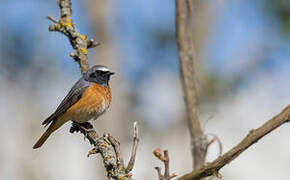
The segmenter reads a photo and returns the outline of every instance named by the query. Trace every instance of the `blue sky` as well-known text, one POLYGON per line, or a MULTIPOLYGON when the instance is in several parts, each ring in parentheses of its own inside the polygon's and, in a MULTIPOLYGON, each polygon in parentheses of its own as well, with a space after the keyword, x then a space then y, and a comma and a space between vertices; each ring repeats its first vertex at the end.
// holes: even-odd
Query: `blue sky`
MULTIPOLYGON (((279 22, 272 14, 265 11, 263 0, 253 2, 249 0, 242 1, 236 0, 234 1, 227 1, 215 21, 213 27, 210 31, 210 36, 204 49, 205 59, 206 65, 215 73, 227 75, 239 71, 250 57, 256 51, 258 46, 265 46, 267 56, 261 67, 263 69, 274 70, 283 66, 289 67, 290 47, 288 38, 281 35, 279 27, 279 22)), ((114 11, 114 15, 108 19, 110 31, 113 40, 117 45, 122 53, 120 56, 120 61, 129 80, 137 81, 146 77, 152 68, 164 68, 176 73, 178 72, 178 59, 177 48, 174 40, 175 36, 174 27, 174 1, 167 1, 169 2, 151 0, 139 1, 120 0, 122 1, 111 1, 114 11), (164 33, 165 42, 159 40, 157 32, 164 33)), ((59 64, 61 68, 73 73, 78 67, 70 62, 71 58, 67 55, 71 50, 70 45, 64 36, 57 33, 49 33, 47 29, 50 22, 44 18, 48 15, 58 16, 58 8, 56 3, 43 1, 23 0, 24 1, 13 0, 0 2, 0 22, 2 22, 0 29, 1 36, 0 41, 0 46, 2 50, 0 53, 0 63, 5 62, 5 51, 3 52, 4 47, 13 49, 11 53, 18 54, 14 64, 28 64, 33 62, 48 61, 44 58, 40 58, 42 54, 47 55, 55 63, 59 64), (16 40, 20 38, 21 46, 15 49, 18 45, 17 42, 7 43, 5 39, 7 33, 13 34, 17 34, 16 40), (23 59, 31 62, 23 62, 23 59), (23 56, 28 58, 18 58, 23 56)), ((89 19, 85 3, 81 3, 73 0, 73 15, 75 21, 79 26, 80 31, 91 37, 95 36, 90 28, 92 25, 89 19)), ((215 5, 211 11, 215 11, 215 5)), ((97 52, 91 50, 91 54, 97 52)))

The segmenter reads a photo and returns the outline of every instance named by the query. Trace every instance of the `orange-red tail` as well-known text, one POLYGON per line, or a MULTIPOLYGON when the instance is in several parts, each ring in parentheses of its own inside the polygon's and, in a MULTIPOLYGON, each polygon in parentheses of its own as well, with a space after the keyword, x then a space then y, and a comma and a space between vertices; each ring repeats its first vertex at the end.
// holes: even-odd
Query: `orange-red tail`
POLYGON ((57 119, 57 120, 51 123, 49 127, 43 134, 40 138, 35 144, 33 147, 33 149, 37 149, 37 148, 41 147, 51 134, 56 130, 62 125, 66 122, 61 119, 57 119))

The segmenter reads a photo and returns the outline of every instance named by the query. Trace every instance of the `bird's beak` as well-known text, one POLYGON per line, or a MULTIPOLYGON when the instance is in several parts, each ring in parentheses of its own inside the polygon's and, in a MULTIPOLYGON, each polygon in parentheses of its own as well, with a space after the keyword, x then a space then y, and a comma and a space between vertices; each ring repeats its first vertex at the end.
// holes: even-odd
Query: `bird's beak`
POLYGON ((110 76, 115 74, 115 72, 110 72, 109 74, 110 76))

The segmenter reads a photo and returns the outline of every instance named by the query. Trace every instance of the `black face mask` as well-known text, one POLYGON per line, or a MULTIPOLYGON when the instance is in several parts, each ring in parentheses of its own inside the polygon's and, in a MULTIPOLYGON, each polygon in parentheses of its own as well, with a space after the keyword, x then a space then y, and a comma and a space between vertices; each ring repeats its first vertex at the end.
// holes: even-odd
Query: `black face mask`
POLYGON ((108 71, 104 71, 100 70, 92 71, 89 70, 84 76, 85 80, 89 81, 90 82, 94 82, 99 84, 105 87, 108 87, 109 85, 110 76, 114 74, 113 72, 108 71))

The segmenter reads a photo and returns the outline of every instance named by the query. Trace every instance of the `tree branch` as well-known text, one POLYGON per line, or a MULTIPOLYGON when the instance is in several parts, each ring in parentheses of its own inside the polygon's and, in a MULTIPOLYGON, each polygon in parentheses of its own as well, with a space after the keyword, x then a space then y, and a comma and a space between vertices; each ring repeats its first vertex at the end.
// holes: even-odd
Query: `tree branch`
POLYGON ((52 31, 57 31, 67 36, 74 50, 74 51, 70 53, 70 55, 77 63, 78 61, 82 73, 85 73, 89 68, 87 49, 90 48, 95 47, 100 44, 92 39, 88 40, 86 35, 84 35, 80 34, 78 30, 77 25, 73 22, 72 17, 71 0, 59 0, 60 16, 61 16, 60 20, 58 20, 50 16, 46 17, 54 23, 54 24, 49 26, 49 30, 52 31))
POLYGON ((215 142, 217 142, 219 147, 219 156, 221 156, 223 151, 223 148, 222 143, 219 137, 216 135, 212 133, 208 133, 204 136, 208 136, 206 137, 210 136, 214 137, 210 140, 208 142, 206 146, 206 154, 207 152, 207 151, 210 145, 214 143, 215 142))
POLYGON ((137 122, 134 122, 134 134, 133 147, 133 151, 130 158, 129 164, 126 169, 126 167, 120 150, 120 144, 114 137, 109 134, 104 134, 102 137, 98 138, 97 132, 92 128, 88 129, 84 128, 84 124, 79 124, 73 123, 73 124, 70 130, 71 133, 78 132, 79 132, 85 135, 85 136, 89 141, 89 142, 95 146, 92 150, 89 151, 88 156, 88 157, 93 154, 100 153, 102 157, 104 165, 106 169, 107 173, 107 177, 110 178, 117 180, 121 179, 124 180, 131 180, 131 176, 133 175, 129 172, 131 172, 134 166, 136 152, 138 144, 139 143, 136 143, 135 139, 139 139, 138 134, 138 127, 137 122))
POLYGON ((192 0, 176 0, 176 35, 178 46, 180 63, 181 73, 181 79, 183 87, 184 94, 184 98, 186 105, 187 115, 187 119, 190 135, 191 140, 191 144, 194 168, 195 169, 202 167, 205 161, 207 142, 206 138, 203 133, 200 123, 199 118, 199 114, 197 93, 196 84, 196 74, 194 69, 196 62, 194 54, 193 40, 192 25, 192 12, 193 4, 192 0))
POLYGON ((158 159, 164 163, 165 170, 164 171, 164 176, 161 172, 161 168, 159 167, 155 167, 156 170, 158 175, 158 179, 161 180, 169 180, 177 176, 174 172, 171 176, 170 174, 169 161, 169 157, 168 150, 165 150, 163 151, 164 155, 162 155, 160 148, 158 148, 154 150, 153 153, 158 159))
POLYGON ((256 142, 263 137, 283 124, 290 121, 290 105, 288 105, 283 111, 265 123, 260 127, 257 129, 250 130, 249 134, 237 145, 230 150, 226 153, 215 160, 213 162, 209 163, 203 167, 181 177, 177 179, 179 180, 197 180, 208 176, 215 175, 219 175, 218 171, 227 164, 229 163, 236 158, 243 152, 256 142))
MULTIPOLYGON (((138 127, 136 121, 134 124, 134 135, 133 152, 132 152, 128 167, 126 169, 120 150, 120 144, 114 137, 109 134, 104 134, 102 137, 98 138, 98 135, 89 122, 80 124, 74 123, 70 129, 70 133, 79 132, 83 133, 90 143, 95 146, 88 154, 88 156, 96 153, 100 153, 103 159, 103 162, 106 169, 108 178, 119 180, 119 179, 126 180, 131 180, 131 176, 130 172, 132 171, 134 165, 136 152, 138 144, 139 139, 138 134, 138 127)), ((89 68, 87 49, 95 47, 101 44, 91 39, 88 40, 86 35, 80 34, 75 23, 74 23, 72 19, 72 15, 71 0, 59 0, 60 16, 61 16, 60 21, 50 16, 46 17, 55 24, 49 26, 49 31, 56 31, 61 33, 67 36, 74 50, 70 55, 76 62, 78 62, 82 73, 85 73, 89 68)))
POLYGON ((139 141, 138 123, 136 122, 134 122, 134 133, 133 144, 131 154, 131 156, 126 169, 126 173, 127 173, 131 172, 134 166, 136 153, 139 141))

